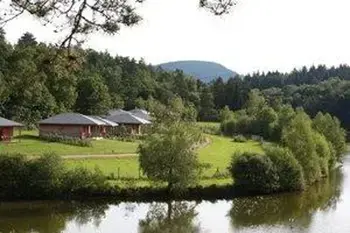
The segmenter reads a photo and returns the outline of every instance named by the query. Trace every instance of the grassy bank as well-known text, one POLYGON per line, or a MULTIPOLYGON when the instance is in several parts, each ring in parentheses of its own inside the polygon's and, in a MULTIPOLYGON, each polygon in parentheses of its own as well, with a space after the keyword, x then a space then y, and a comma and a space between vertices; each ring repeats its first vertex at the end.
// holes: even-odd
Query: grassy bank
MULTIPOLYGON (((132 154, 137 152, 138 142, 125 142, 113 140, 98 140, 92 142, 93 147, 81 147, 59 143, 53 143, 42 141, 37 137, 38 131, 24 131, 21 138, 16 137, 12 143, 6 144, 0 144, 0 152, 9 153, 19 153, 29 155, 39 155, 48 152, 53 152, 59 155, 101 155, 101 158, 84 158, 66 159, 64 162, 68 168, 72 169, 78 167, 83 167, 92 171, 97 167, 106 175, 112 179, 111 183, 124 187, 136 187, 153 186, 140 172, 138 158, 131 156, 116 158, 103 157, 104 154, 132 154)), ((225 185, 233 182, 227 173, 226 169, 230 161, 232 154, 237 151, 244 151, 259 152, 263 150, 258 142, 250 141, 243 143, 233 142, 231 138, 214 135, 206 135, 210 140, 209 144, 198 150, 199 161, 208 165, 202 175, 202 179, 198 183, 199 185, 208 186, 215 184, 225 185)), ((218 127, 218 123, 198 123, 203 126, 218 127)))
MULTIPOLYGON (((232 154, 237 151, 242 151, 261 152, 262 150, 260 145, 258 142, 250 141, 242 143, 233 142, 230 138, 218 136, 208 135, 210 139, 211 143, 203 148, 199 149, 198 154, 200 162, 210 165, 210 167, 206 169, 202 175, 207 178, 200 181, 200 184, 205 186, 215 184, 226 184, 233 181, 229 178, 223 179, 216 179, 215 177, 220 175, 227 176, 227 172, 226 169, 230 161, 232 154)), ((138 157, 126 157, 124 158, 103 158, 66 160, 65 162, 69 168, 73 168, 81 166, 92 170, 96 167, 100 168, 104 174, 120 178, 135 179, 135 181, 117 181, 117 183, 126 186, 130 185, 141 186, 149 185, 149 181, 137 181, 137 179, 143 178, 139 171, 138 157)))
POLYGON ((49 152, 53 152, 59 155, 89 155, 112 154, 123 154, 136 153, 138 143, 134 142, 126 142, 114 140, 96 140, 92 141, 92 147, 81 147, 77 146, 51 142, 47 142, 39 139, 37 131, 23 131, 21 137, 17 136, 14 139, 11 143, 0 143, 0 152, 9 153, 19 153, 27 155, 38 155, 49 152))

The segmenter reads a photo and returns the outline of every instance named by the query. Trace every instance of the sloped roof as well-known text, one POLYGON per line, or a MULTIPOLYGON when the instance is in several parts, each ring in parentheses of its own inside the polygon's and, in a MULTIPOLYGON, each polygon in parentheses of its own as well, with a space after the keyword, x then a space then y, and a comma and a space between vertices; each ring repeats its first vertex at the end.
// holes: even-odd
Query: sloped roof
POLYGON ((106 125, 114 127, 118 126, 118 124, 114 122, 107 119, 103 118, 99 116, 89 116, 91 117, 98 120, 103 122, 107 124, 106 125))
POLYGON ((143 119, 150 120, 151 120, 151 118, 149 112, 145 111, 147 110, 141 109, 132 109, 134 110, 130 110, 129 112, 138 117, 143 119))
POLYGON ((113 109, 109 111, 108 110, 108 115, 110 115, 110 116, 119 114, 123 113, 127 113, 127 111, 120 109, 113 109))
POLYGON ((148 122, 150 121, 138 117, 129 112, 124 112, 126 113, 122 113, 115 115, 107 116, 106 118, 111 121, 115 122, 119 124, 149 124, 152 122, 148 122))
POLYGON ((11 127, 22 127, 23 125, 19 123, 13 121, 0 117, 0 126, 11 127))
POLYGON ((39 124, 54 124, 73 125, 107 125, 106 123, 98 119, 81 114, 77 113, 63 113, 51 117, 46 119, 39 122, 39 124))

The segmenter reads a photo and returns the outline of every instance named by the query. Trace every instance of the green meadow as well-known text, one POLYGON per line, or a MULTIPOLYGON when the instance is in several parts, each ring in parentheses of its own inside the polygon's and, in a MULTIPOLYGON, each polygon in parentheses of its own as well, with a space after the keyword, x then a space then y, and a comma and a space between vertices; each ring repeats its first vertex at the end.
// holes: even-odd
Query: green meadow
MULTIPOLYGON (((199 161, 210 165, 210 168, 206 169, 205 170, 203 175, 211 177, 218 171, 222 174, 227 172, 226 171, 232 156, 237 151, 252 151, 261 152, 262 150, 260 144, 254 141, 250 141, 242 143, 233 142, 231 138, 211 135, 207 135, 210 139, 210 144, 205 147, 198 150, 199 161)), ((82 166, 91 169, 98 167, 106 174, 109 175, 113 173, 117 177, 119 169, 119 177, 135 178, 139 178, 139 169, 138 158, 136 157, 110 158, 100 158, 72 159, 66 160, 67 165, 71 167, 82 166)))
MULTIPOLYGON (((65 163, 69 168, 82 167, 92 170, 98 167, 104 174, 114 178, 115 180, 111 182, 117 184, 124 186, 143 186, 150 185, 149 181, 145 180, 140 171, 138 159, 136 154, 139 142, 127 142, 107 139, 92 141, 92 147, 81 147, 59 143, 46 142, 39 139, 36 135, 38 135, 37 131, 23 131, 21 137, 15 137, 13 142, 4 144, 0 144, 0 152, 11 153, 19 153, 34 156, 49 152, 53 152, 63 156, 68 155, 77 155, 76 159, 71 157, 65 159, 65 163), (92 156, 90 158, 79 158, 78 155, 92 156), (108 157, 104 155, 119 155, 124 155, 119 157, 108 157)), ((235 142, 230 138, 216 135, 205 134, 209 139, 210 143, 197 151, 200 162, 207 165, 202 174, 203 179, 199 181, 199 185, 224 184, 231 183, 232 179, 228 177, 227 168, 234 153, 238 151, 246 151, 263 152, 259 142, 249 141, 243 143, 235 142)), ((201 128, 218 128, 219 123, 200 123, 201 128)))
POLYGON ((19 153, 32 156, 39 155, 46 153, 51 152, 55 153, 59 155, 93 155, 116 154, 133 154, 137 152, 138 142, 128 142, 113 140, 104 139, 102 140, 96 140, 92 141, 92 147, 81 147, 77 146, 51 142, 47 142, 39 139, 37 131, 22 131, 21 135, 20 137, 16 131, 17 136, 9 143, 0 143, 0 152, 9 153, 19 153))

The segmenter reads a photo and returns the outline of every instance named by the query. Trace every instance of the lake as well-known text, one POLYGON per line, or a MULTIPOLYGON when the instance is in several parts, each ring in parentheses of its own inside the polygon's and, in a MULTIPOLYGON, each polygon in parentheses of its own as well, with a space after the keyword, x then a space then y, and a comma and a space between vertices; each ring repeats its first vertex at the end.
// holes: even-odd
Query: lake
POLYGON ((0 203, 0 233, 16 232, 23 233, 29 232, 48 233, 130 233, 134 232, 153 233, 171 233, 218 232, 261 233, 265 232, 272 233, 298 232, 317 233, 350 233, 350 156, 344 159, 343 167, 338 169, 327 179, 321 182, 302 193, 293 193, 245 198, 238 198, 228 201, 209 202, 205 201, 199 202, 143 203, 123 203, 108 204, 102 201, 96 202, 28 202, 0 203))

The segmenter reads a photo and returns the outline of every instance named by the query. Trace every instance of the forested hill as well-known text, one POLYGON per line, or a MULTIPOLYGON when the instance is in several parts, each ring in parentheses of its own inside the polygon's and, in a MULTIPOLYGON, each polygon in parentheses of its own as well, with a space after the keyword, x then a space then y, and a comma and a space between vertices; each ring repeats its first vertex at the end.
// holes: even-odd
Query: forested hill
POLYGON ((182 70, 185 74, 192 76, 199 79, 204 82, 208 82, 211 81, 216 78, 220 77, 226 80, 229 78, 236 76, 236 73, 220 64, 214 62, 202 61, 173 61, 175 62, 171 62, 160 64, 159 66, 165 70, 172 71, 178 70, 182 70))
POLYGON ((276 107, 282 102, 298 107, 303 107, 309 114, 313 115, 320 111, 328 112, 338 117, 346 128, 350 131, 350 67, 346 65, 335 67, 320 66, 300 69, 287 73, 274 72, 258 73, 230 78, 226 82, 220 77, 208 83, 197 80, 186 75, 181 71, 169 72, 133 59, 103 53, 92 50, 72 49, 69 55, 53 46, 37 42, 33 34, 27 33, 20 38, 16 44, 12 45, 6 41, 4 32, 0 30, 0 116, 22 122, 28 125, 34 125, 38 120, 61 112, 74 111, 92 115, 104 114, 111 108, 123 108, 130 109, 136 107, 149 109, 150 103, 161 103, 167 105, 172 98, 180 97, 188 109, 198 114, 198 119, 203 121, 218 120, 220 110, 226 106, 233 110, 241 109, 246 104, 249 91, 255 88, 260 90, 271 104, 276 107))

